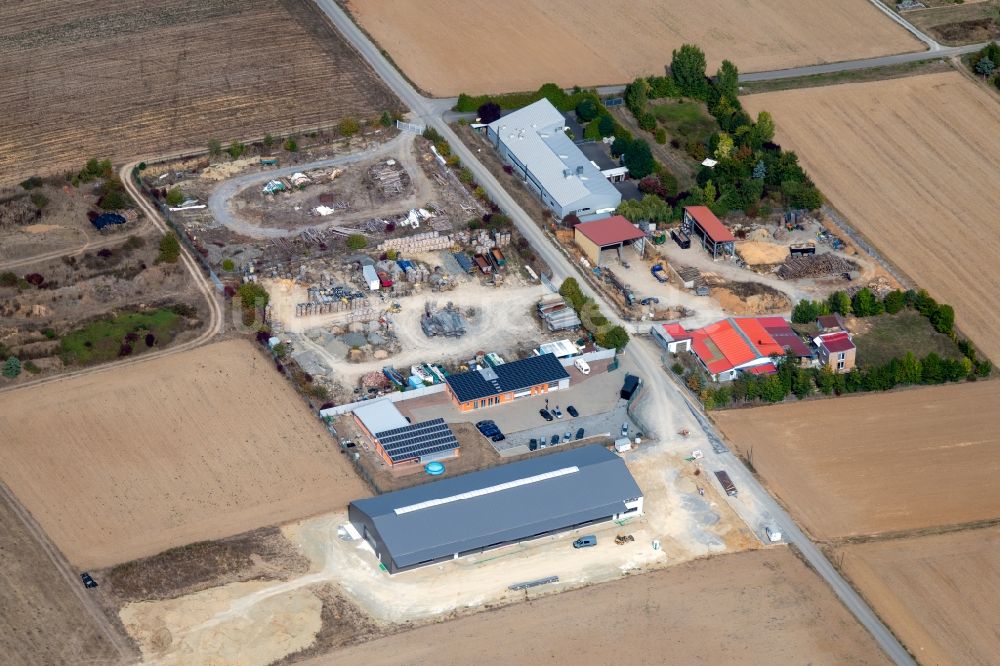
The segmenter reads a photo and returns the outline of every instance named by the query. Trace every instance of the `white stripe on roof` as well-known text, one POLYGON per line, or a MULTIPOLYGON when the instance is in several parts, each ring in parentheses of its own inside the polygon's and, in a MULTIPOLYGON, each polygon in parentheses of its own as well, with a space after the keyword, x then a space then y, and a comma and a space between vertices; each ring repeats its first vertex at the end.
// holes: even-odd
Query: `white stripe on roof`
POLYGON ((394 514, 400 515, 445 504, 495 493, 505 490, 535 483, 579 472, 579 467, 571 466, 536 475, 515 480, 446 497, 434 499, 394 509, 394 514))

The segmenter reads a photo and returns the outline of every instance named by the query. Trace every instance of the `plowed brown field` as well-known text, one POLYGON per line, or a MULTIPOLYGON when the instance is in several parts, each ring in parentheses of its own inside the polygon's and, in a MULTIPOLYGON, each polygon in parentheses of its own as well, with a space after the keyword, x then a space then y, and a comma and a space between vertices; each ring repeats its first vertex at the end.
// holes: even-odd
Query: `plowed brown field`
POLYGON ((752 464, 768 486, 811 534, 820 539, 901 531, 1000 518, 1000 432, 989 423, 1000 402, 1000 381, 991 381, 788 404, 763 408, 718 412, 713 415, 728 439, 743 455, 752 452, 752 464))
POLYGON ((246 341, 229 341, 123 368, 6 393, 0 403, 0 475, 72 563, 82 568, 96 568, 127 561, 200 540, 209 540, 345 507, 349 500, 368 494, 331 437, 272 366, 246 341))
POLYGON ((1000 615, 997 611, 997 600, 1000 596, 1000 528, 982 529, 908 539, 899 539, 849 546, 838 551, 843 554, 842 567, 872 606, 920 663, 940 665, 994 665, 1000 653, 1000 615))
POLYGON ((119 160, 204 148, 209 138, 227 141, 295 128, 332 124, 347 116, 367 118, 398 105, 396 99, 310 2, 297 0, 112 0, 108 2, 33 0, 4 3, 0 40, 0 184, 21 179, 35 172, 79 168, 89 156, 108 157, 119 160))
POLYGON ((715 557, 514 605, 416 629, 305 661, 310 666, 327 666, 369 663, 385 666, 433 663, 447 666, 463 664, 662 664, 750 664, 754 663, 867 664, 889 664, 868 633, 851 617, 823 582, 785 547, 715 557))
POLYGON ((922 44, 865 0, 741 0, 635 0, 613 3, 596 0, 461 0, 349 0, 345 3, 352 15, 417 85, 435 95, 533 90, 547 81, 567 86, 626 83, 638 76, 663 73, 672 53, 684 43, 697 43, 705 50, 712 73, 723 59, 731 59, 742 71, 759 71, 922 50, 922 44))
POLYGON ((1000 195, 1000 106, 995 95, 977 87, 958 73, 950 72, 884 81, 778 92, 745 97, 743 102, 751 114, 766 108, 776 117, 777 141, 799 153, 800 160, 832 203, 894 263, 937 298, 955 306, 958 326, 991 358, 1000 361, 1000 261, 1000 236, 997 225, 1000 195))

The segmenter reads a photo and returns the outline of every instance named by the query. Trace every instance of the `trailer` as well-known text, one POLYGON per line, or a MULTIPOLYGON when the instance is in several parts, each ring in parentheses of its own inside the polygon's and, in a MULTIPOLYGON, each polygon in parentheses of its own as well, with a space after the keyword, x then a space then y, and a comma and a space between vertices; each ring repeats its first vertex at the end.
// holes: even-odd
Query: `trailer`
POLYGON ((679 229, 671 230, 671 237, 678 246, 682 249, 689 249, 691 244, 690 237, 683 231, 679 229))
POLYGON ((810 241, 803 243, 794 243, 789 246, 789 251, 791 256, 814 255, 816 251, 816 247, 814 242, 810 241))
POLYGON ((481 254, 476 254, 473 258, 476 265, 483 274, 488 274, 492 273, 493 268, 489 261, 481 254))
POLYGON ((502 268, 506 263, 506 259, 502 252, 499 248, 495 247, 490 250, 489 256, 491 261, 497 269, 502 268))
POLYGON ((378 290, 380 286, 380 279, 374 267, 370 265, 366 265, 362 267, 363 279, 369 290, 374 291, 378 290))
POLYGON ((737 489, 726 471, 716 471, 715 475, 728 496, 736 497, 738 493, 737 489))
POLYGON ((393 282, 387 273, 383 271, 378 271, 377 274, 380 284, 381 288, 389 288, 393 286, 393 282))
POLYGON ((650 269, 652 275, 658 282, 665 283, 669 281, 669 277, 661 264, 656 264, 650 269))

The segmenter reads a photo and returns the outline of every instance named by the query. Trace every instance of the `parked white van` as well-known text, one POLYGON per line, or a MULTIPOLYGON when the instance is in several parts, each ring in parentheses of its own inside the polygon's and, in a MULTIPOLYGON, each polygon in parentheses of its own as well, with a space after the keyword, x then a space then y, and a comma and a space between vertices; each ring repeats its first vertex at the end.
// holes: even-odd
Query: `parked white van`
POLYGON ((581 358, 579 358, 574 361, 574 365, 582 374, 587 375, 590 373, 590 367, 588 363, 581 358))

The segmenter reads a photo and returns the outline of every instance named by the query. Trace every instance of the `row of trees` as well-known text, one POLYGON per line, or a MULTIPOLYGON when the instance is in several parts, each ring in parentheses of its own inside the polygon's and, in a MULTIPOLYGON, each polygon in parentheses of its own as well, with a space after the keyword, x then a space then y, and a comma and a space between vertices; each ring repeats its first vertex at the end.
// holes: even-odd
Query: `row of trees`
POLYGON ((845 374, 836 374, 828 368, 801 368, 794 354, 778 360, 778 372, 768 376, 741 376, 728 385, 713 388, 701 386, 700 380, 689 381, 688 386, 697 391, 707 410, 758 402, 779 403, 792 394, 801 399, 817 393, 824 395, 879 391, 885 391, 903 385, 935 384, 988 377, 993 367, 988 360, 975 364, 968 356, 957 359, 944 358, 933 352, 919 359, 908 351, 902 358, 895 358, 883 365, 864 368, 856 368, 845 374))
POLYGON ((577 313, 585 329, 591 333, 599 346, 606 348, 615 348, 618 352, 626 347, 630 339, 626 330, 618 325, 612 325, 605 315, 601 313, 599 307, 593 299, 584 295, 576 279, 571 277, 565 279, 560 287, 559 292, 577 313))
POLYGON ((796 323, 809 323, 815 321, 818 316, 835 313, 842 315, 853 314, 858 317, 876 316, 884 313, 894 314, 906 308, 913 308, 928 319, 937 332, 954 336, 955 313, 952 306, 945 304, 938 304, 925 290, 891 291, 880 299, 866 286, 851 296, 842 290, 831 294, 826 301, 801 300, 792 311, 792 321, 796 323))

